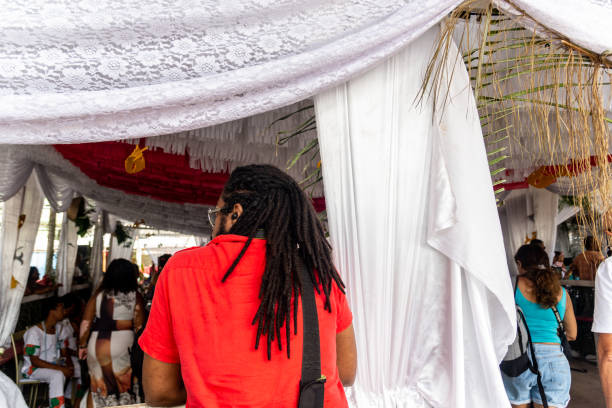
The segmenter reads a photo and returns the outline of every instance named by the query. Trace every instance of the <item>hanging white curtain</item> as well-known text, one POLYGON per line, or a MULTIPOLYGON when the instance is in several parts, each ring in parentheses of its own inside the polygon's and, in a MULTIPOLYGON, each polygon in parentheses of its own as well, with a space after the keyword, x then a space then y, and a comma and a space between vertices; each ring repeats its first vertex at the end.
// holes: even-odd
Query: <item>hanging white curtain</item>
POLYGON ((446 68, 446 82, 454 69, 448 104, 442 113, 439 105, 434 118, 432 101, 426 98, 422 105, 416 105, 415 100, 438 33, 438 28, 429 31, 398 54, 368 73, 343 85, 318 95, 315 101, 330 231, 336 263, 345 281, 356 328, 359 366, 356 384, 348 390, 352 405, 360 407, 509 407, 497 365, 514 337, 514 305, 500 228, 477 111, 464 65, 452 60, 446 68))
MULTIPOLYGON (((510 1, 504 0, 494 0, 495 5, 508 14, 519 16, 526 13, 545 26, 563 35, 584 48, 599 54, 612 50, 612 30, 610 30, 610 21, 612 21, 612 3, 608 0, 514 0, 510 1)), ((536 28, 534 24, 524 17, 521 22, 528 27, 536 28)))
POLYGON ((462 0, 345 0, 306 2, 295 0, 247 0, 235 1, 201 0, 130 2, 110 0, 76 2, 69 0, 22 0, 6 3, 0 13, 0 133, 5 143, 46 143, 99 141, 158 135, 195 129, 264 112, 308 98, 320 90, 347 80, 396 52, 450 12, 462 0))
POLYGON ((66 213, 64 213, 60 235, 57 259, 57 273, 58 283, 62 284, 58 291, 60 296, 70 292, 72 287, 72 282, 75 270, 75 265, 78 249, 78 242, 77 227, 74 221, 69 220, 66 213))
POLYGON ((24 187, 10 199, 4 203, 1 238, 0 263, 0 347, 6 344, 16 325, 24 292, 26 287, 32 255, 39 226, 43 203, 43 195, 35 175, 33 173, 24 187))
POLYGON ((518 273, 514 260, 514 255, 520 246, 524 244, 527 238, 531 238, 532 234, 535 230, 535 226, 532 219, 530 218, 530 214, 528 202, 530 197, 527 189, 513 190, 504 201, 504 206, 507 237, 507 245, 506 249, 508 253, 509 264, 509 268, 512 275, 516 275, 518 273))
POLYGON ((95 289, 100 282, 103 275, 102 266, 103 266, 104 246, 104 230, 103 221, 104 217, 102 211, 96 211, 94 225, 94 238, 90 255, 89 268, 91 280, 93 286, 95 289))
POLYGON ((555 218, 555 222, 557 226, 574 216, 579 212, 580 212, 580 207, 572 206, 567 206, 560 209, 555 218))
POLYGON ((132 257, 131 255, 135 241, 137 238, 138 231, 133 229, 124 227, 130 238, 120 244, 118 242, 116 236, 113 235, 111 241, 110 253, 107 265, 114 260, 122 258, 131 261, 132 257))
POLYGON ((535 230, 537 233, 537 238, 543 241, 551 264, 554 255, 556 240, 557 225, 556 218, 558 211, 558 203, 559 195, 544 189, 535 188, 530 186, 529 191, 532 197, 534 218, 535 230))

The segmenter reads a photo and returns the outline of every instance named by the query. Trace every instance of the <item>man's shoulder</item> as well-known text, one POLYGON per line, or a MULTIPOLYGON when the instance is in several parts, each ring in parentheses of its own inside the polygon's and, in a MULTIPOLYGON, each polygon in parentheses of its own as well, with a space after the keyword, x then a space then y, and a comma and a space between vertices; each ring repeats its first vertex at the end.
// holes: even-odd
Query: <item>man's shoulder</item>
POLYGON ((165 270, 196 268, 201 268, 205 260, 210 258, 217 246, 207 245, 205 246, 192 247, 178 251, 169 259, 164 268, 165 270))
POLYGON ((37 325, 40 323, 38 323, 31 326, 25 331, 24 336, 31 336, 35 335, 37 336, 41 334, 42 334, 42 329, 37 325))

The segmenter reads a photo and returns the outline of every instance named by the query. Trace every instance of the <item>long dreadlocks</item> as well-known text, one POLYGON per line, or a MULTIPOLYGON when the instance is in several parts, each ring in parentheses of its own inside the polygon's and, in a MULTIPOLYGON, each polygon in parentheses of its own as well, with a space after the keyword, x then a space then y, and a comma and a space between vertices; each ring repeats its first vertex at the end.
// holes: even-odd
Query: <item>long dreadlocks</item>
POLYGON ((344 285, 332 262, 330 245, 326 239, 323 228, 310 201, 292 178, 277 168, 269 165, 250 165, 234 169, 221 195, 226 205, 219 212, 228 215, 236 203, 240 203, 243 208, 243 213, 231 228, 230 233, 249 237, 243 248, 222 279, 226 280, 238 264, 258 231, 263 229, 266 240, 266 264, 259 292, 260 304, 251 324, 257 324, 257 332, 255 348, 259 347, 260 339, 263 334, 267 339, 267 357, 271 360, 271 346, 275 339, 282 351, 281 328, 285 325, 287 358, 290 358, 290 334, 291 318, 293 319, 295 335, 297 332, 297 300, 302 286, 297 268, 301 258, 317 292, 323 291, 325 298, 325 310, 331 312, 330 295, 333 281, 344 291, 344 285), (293 298, 293 317, 290 311, 293 298))

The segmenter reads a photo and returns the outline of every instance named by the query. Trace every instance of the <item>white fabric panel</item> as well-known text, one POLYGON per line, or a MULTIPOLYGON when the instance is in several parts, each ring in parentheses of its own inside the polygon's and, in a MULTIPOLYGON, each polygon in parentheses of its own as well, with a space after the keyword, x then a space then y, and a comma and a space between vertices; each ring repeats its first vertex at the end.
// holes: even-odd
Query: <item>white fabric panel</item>
POLYGON ((20 309, 21 302, 27 282, 32 254, 39 225, 44 199, 35 174, 32 174, 25 186, 9 200, 4 203, 1 238, 0 265, 0 346, 4 345, 8 340, 16 325, 20 309), (19 283, 12 289, 11 284, 12 277, 19 283), (23 225, 19 227, 20 215, 24 215, 23 225))
POLYGON ((75 194, 74 190, 69 185, 69 184, 59 177, 58 177, 51 172, 47 171, 44 166, 37 164, 35 166, 39 183, 48 201, 53 209, 57 212, 64 212, 68 210, 75 194))
POLYGON ((124 227, 126 231, 131 238, 124 242, 119 244, 115 236, 112 237, 109 257, 107 261, 108 266, 113 260, 122 258, 131 261, 132 257, 131 257, 133 246, 139 231, 124 227))
POLYGON ((13 150, 8 148, 0 148, 0 201, 5 201, 14 196, 26 183, 30 177, 34 164, 28 160, 16 160, 13 156, 13 150))
POLYGON ((579 212, 580 212, 580 208, 575 206, 566 206, 568 207, 563 207, 557 214, 555 218, 555 221, 556 225, 560 225, 562 223, 575 215, 579 212))
POLYGON ((429 31, 398 54, 368 73, 343 85, 318 95, 315 100, 330 231, 336 264, 345 280, 356 327, 359 368, 355 385, 348 389, 351 405, 361 407, 509 407, 497 365, 514 336, 514 305, 501 234, 478 116, 463 63, 453 64, 454 74, 449 103, 441 117, 439 109, 432 123, 433 105, 429 99, 420 106, 413 105, 438 33, 438 28, 429 31))
POLYGON ((529 197, 527 188, 520 190, 513 190, 504 201, 505 212, 506 216, 506 229, 508 236, 508 245, 506 249, 508 251, 510 262, 509 261, 510 271, 514 277, 518 272, 514 261, 514 257, 519 247, 525 243, 526 237, 531 237, 531 233, 535 230, 535 226, 533 222, 529 217, 527 203, 529 197))
POLYGON ((68 219, 66 213, 64 213, 60 235, 57 259, 57 272, 58 282, 62 284, 58 292, 61 297, 67 293, 71 292, 72 282, 74 276, 78 245, 78 239, 76 223, 68 219))
POLYGON ((10 378, 0 371, 0 407, 23 408, 27 408, 27 406, 19 388, 17 386, 10 378))
POLYGON ((103 276, 102 268, 103 264, 104 240, 103 214, 96 213, 97 216, 95 221, 94 232, 94 237, 91 251, 89 265, 91 280, 95 289, 103 276))
POLYGON ((199 0, 131 2, 108 0, 76 2, 68 0, 19 0, 5 4, 0 16, 0 131, 4 143, 74 143, 151 136, 200 128, 268 111, 308 98, 323 89, 348 80, 396 52, 438 21, 456 6, 461 0, 344 0, 303 2, 298 0, 251 0, 233 1, 199 0))
POLYGON ((551 264, 554 254, 556 239, 556 235, 557 227, 556 218, 558 211, 558 201, 560 196, 545 189, 540 189, 530 186, 529 191, 532 197, 534 216, 535 231, 537 232, 537 238, 543 240, 551 264))
MULTIPOLYGON (((509 14, 519 15, 521 10, 546 27, 560 33, 577 44, 589 50, 600 54, 612 50, 612 30, 610 30, 610 21, 612 21, 612 3, 608 0, 514 0, 510 1, 502 0, 494 0, 495 5, 509 14)), ((531 28, 535 27, 526 19, 520 22, 531 28)))

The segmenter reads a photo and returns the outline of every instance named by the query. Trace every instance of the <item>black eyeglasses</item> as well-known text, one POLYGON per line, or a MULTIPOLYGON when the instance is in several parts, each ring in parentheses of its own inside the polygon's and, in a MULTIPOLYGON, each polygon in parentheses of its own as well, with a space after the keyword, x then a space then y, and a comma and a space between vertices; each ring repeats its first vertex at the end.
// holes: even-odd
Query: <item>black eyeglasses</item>
POLYGON ((222 208, 210 208, 208 211, 208 219, 211 226, 214 227, 217 215, 221 209, 222 208))

